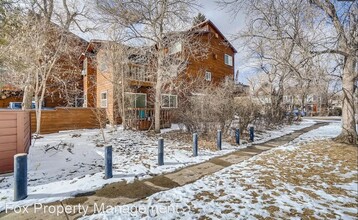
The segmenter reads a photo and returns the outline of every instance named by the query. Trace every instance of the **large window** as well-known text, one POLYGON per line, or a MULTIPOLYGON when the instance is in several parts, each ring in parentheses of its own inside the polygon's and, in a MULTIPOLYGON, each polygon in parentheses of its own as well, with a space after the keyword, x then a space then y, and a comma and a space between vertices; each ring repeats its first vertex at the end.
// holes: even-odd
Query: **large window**
POLYGON ((107 108, 108 102, 107 103, 108 98, 107 100, 108 96, 107 98, 107 92, 102 92, 100 98, 101 98, 100 102, 101 108, 107 108))
POLYGON ((233 60, 232 56, 231 56, 227 54, 226 53, 224 57, 225 63, 226 65, 233 66, 233 60))
POLYGON ((144 93, 126 93, 127 105, 127 107, 132 108, 145 108, 147 105, 147 95, 144 93))
POLYGON ((162 108, 176 108, 178 107, 177 96, 178 95, 162 94, 162 108))

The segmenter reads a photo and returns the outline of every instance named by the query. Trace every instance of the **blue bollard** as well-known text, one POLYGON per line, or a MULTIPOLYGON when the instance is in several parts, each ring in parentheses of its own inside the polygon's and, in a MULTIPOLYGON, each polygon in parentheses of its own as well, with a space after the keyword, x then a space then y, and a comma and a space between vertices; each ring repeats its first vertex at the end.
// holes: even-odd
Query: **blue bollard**
POLYGON ((221 150, 222 148, 222 134, 221 130, 218 130, 217 133, 217 146, 218 150, 221 150))
POLYGON ((14 201, 19 201, 25 199, 27 196, 27 155, 26 153, 22 153, 20 154, 16 154, 14 157, 14 201))
POLYGON ((194 133, 193 136, 193 155, 194 157, 198 156, 198 137, 197 133, 194 133))
POLYGON ((250 141, 253 142, 254 140, 254 128, 252 125, 250 128, 250 141))
POLYGON ((158 141, 158 165, 160 166, 164 165, 164 139, 162 138, 161 137, 158 141))
POLYGON ((105 179, 108 179, 113 177, 112 168, 112 146, 106 146, 105 149, 105 179))
POLYGON ((239 145, 240 143, 240 129, 237 128, 235 131, 236 143, 237 144, 239 145))

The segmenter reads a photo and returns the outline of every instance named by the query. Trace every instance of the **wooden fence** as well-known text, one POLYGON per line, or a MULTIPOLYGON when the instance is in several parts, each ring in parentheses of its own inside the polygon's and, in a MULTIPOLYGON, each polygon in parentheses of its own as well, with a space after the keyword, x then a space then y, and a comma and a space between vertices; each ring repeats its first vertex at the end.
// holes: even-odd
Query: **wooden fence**
POLYGON ((13 158, 14 155, 20 153, 28 153, 29 148, 31 144, 30 123, 30 112, 26 111, 2 110, 0 112, 0 173, 12 172, 14 164, 13 163, 14 159, 13 158))
MULTIPOLYGON (((105 109, 81 108, 56 108, 53 110, 42 110, 40 134, 55 133, 64 130, 87 129, 100 128, 100 124, 97 118, 98 116, 102 118, 101 120, 104 126, 105 124, 105 109)), ((33 109, 31 112, 31 131, 32 133, 36 132, 36 113, 33 109)))

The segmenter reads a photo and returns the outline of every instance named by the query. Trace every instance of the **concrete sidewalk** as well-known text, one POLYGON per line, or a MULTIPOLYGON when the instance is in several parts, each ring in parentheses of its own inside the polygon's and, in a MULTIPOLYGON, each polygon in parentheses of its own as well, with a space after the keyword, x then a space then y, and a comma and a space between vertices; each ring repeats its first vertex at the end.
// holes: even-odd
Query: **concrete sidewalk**
MULTIPOLYGON (((329 123, 321 122, 309 127, 296 131, 292 133, 266 142, 261 144, 256 144, 248 148, 243 149, 218 157, 212 159, 208 161, 183 168, 172 173, 163 174, 155 177, 130 183, 120 182, 107 185, 101 189, 96 191, 78 195, 74 198, 67 199, 61 202, 56 202, 45 205, 61 206, 63 207, 68 205, 75 206, 81 205, 88 208, 87 215, 93 214, 95 210, 95 203, 99 208, 104 203, 104 207, 128 204, 145 198, 155 193, 191 183, 207 175, 209 175, 231 165, 238 163, 270 149, 283 145, 295 139, 299 136, 307 132, 328 124, 329 123)), ((34 207, 29 207, 26 213, 0 213, 0 219, 48 219, 76 219, 83 216, 83 210, 77 210, 70 215, 63 214, 58 216, 42 210, 35 212, 34 207)))

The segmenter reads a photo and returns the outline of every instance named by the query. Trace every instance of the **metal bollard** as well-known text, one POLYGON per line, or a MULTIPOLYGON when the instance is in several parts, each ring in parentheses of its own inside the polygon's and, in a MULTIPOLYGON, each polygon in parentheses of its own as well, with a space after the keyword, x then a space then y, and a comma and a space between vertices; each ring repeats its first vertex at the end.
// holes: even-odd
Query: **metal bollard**
POLYGON ((164 139, 162 138, 161 137, 158 141, 158 165, 160 166, 164 165, 164 139))
POLYGON ((253 142, 254 140, 254 128, 252 125, 250 128, 250 141, 253 142))
POLYGON ((218 150, 221 150, 222 148, 222 134, 221 130, 218 130, 217 133, 217 146, 218 150))
POLYGON ((19 201, 25 199, 27 196, 27 155, 26 153, 22 153, 20 154, 16 154, 14 157, 14 201, 19 201))
POLYGON ((237 144, 239 145, 240 143, 240 129, 237 128, 235 131, 236 143, 237 144))
POLYGON ((108 179, 113 177, 112 168, 112 146, 106 146, 105 149, 105 179, 108 179))
POLYGON ((197 133, 194 133, 193 136, 193 155, 194 157, 198 156, 198 137, 197 133))

